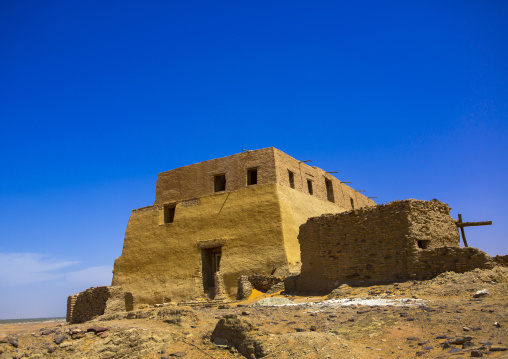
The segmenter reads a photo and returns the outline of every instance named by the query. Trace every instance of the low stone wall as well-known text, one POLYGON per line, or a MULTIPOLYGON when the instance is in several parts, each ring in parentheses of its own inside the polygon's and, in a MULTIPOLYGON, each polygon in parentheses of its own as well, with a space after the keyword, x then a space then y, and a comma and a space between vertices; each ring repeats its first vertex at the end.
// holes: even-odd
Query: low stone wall
POLYGON ((279 283, 283 282, 285 277, 272 276, 264 275, 250 275, 249 277, 248 275, 248 280, 251 284, 253 288, 259 291, 264 293, 268 292, 270 288, 279 283))
POLYGON ((450 208, 447 204, 437 201, 421 201, 410 199, 337 214, 329 214, 311 218, 300 227, 299 241, 301 249, 302 267, 300 276, 296 278, 294 283, 287 283, 289 287, 301 291, 329 292, 342 284, 357 285, 368 285, 381 284, 419 278, 431 278, 443 272, 451 270, 462 272, 478 268, 491 268, 493 264, 489 256, 475 248, 460 248, 460 237, 454 221, 449 214, 450 208))
POLYGON ((121 287, 106 286, 89 288, 82 292, 69 296, 67 303, 67 322, 72 323, 80 323, 88 321, 98 316, 105 314, 111 314, 116 312, 129 311, 133 310, 134 306, 134 298, 130 292, 124 292, 121 287))
POLYGON ((430 250, 417 251, 410 262, 409 269, 412 279, 424 280, 433 278, 442 273, 449 271, 453 271, 459 273, 463 273, 478 268, 485 269, 489 269, 493 268, 494 264, 492 260, 485 252, 473 247, 462 248, 458 247, 443 247, 430 250))

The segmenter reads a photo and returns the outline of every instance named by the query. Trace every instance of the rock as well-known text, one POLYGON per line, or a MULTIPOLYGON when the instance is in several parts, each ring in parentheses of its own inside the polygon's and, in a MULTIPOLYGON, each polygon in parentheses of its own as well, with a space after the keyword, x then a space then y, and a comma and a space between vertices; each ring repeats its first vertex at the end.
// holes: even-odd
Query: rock
POLYGON ((175 357, 181 358, 182 357, 186 356, 186 352, 180 351, 172 353, 171 352, 170 356, 175 357))
POLYGON ((472 350, 470 354, 472 358, 473 357, 483 357, 483 353, 481 351, 477 350, 472 350))
POLYGON ((10 336, 8 341, 10 345, 14 346, 12 347, 18 348, 19 344, 17 337, 11 336, 10 336))
POLYGON ((86 333, 86 332, 83 331, 83 332, 76 333, 71 335, 71 338, 74 339, 80 339, 85 337, 86 333))
POLYGON ((463 327, 463 329, 462 327, 463 331, 469 332, 471 329, 468 327, 463 327))
POLYGON ((452 348, 447 352, 451 354, 462 352, 462 350, 457 348, 452 348))
POLYGON ((96 334, 107 331, 109 329, 105 327, 92 327, 87 329, 87 332, 94 332, 96 334))
POLYGON ((60 344, 68 337, 64 334, 58 334, 60 335, 55 335, 54 340, 55 343, 59 345, 60 344))
POLYGON ((483 289, 483 290, 478 291, 472 296, 475 298, 481 298, 485 297, 489 295, 489 293, 487 289, 483 289))
POLYGON ((41 331, 41 335, 49 335, 55 332, 53 331, 55 330, 46 330, 42 332, 41 331))
POLYGON ((443 349, 447 349, 451 347, 451 345, 449 341, 446 341, 441 344, 441 345, 443 349))
POLYGON ((108 333, 106 332, 104 332, 99 335, 100 338, 104 338, 108 337, 108 333))
POLYGON ((9 340, 7 335, 3 334, 0 334, 0 343, 8 343, 8 339, 9 340))
POLYGON ((496 322, 493 324, 493 325, 498 328, 502 327, 501 326, 500 323, 496 322))
POLYGON ((408 337, 407 340, 410 341, 419 341, 420 339, 421 338, 410 336, 412 337, 408 337))
POLYGON ((464 343, 472 340, 472 337, 468 336, 464 337, 460 337, 453 339, 455 340, 450 341, 450 344, 459 345, 464 344, 464 343))
POLYGON ((490 347, 490 351, 504 351, 508 350, 508 347, 507 346, 497 345, 493 345, 490 347))

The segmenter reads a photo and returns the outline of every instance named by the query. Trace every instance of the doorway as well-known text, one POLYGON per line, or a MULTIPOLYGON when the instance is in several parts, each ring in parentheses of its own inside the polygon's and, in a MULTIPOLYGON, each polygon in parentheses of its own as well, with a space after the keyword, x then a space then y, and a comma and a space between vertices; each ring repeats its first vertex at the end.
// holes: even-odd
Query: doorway
POLYGON ((202 257, 202 273, 203 285, 204 291, 215 287, 214 278, 215 273, 220 270, 220 264, 222 252, 222 247, 215 247, 213 248, 202 249, 201 253, 202 257))

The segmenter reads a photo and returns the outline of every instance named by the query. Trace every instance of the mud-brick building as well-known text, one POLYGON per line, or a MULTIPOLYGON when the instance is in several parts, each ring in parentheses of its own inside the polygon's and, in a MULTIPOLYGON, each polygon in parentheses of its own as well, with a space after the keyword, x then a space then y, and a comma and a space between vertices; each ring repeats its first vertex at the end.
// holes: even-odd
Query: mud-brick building
POLYGON ((368 285, 390 283, 414 279, 422 280, 432 278, 446 271, 464 272, 478 268, 492 268, 493 262, 487 254, 476 248, 471 247, 465 248, 460 247, 460 238, 455 221, 450 215, 450 206, 437 200, 427 201, 409 199, 337 214, 326 214, 309 219, 300 229, 299 238, 302 254, 302 262, 301 273, 293 285, 292 280, 288 282, 293 290, 312 292, 328 292, 343 284, 364 286, 368 285))
POLYGON ((231 298, 236 297, 237 280, 241 275, 256 274, 286 275, 300 269, 300 246, 297 238, 300 225, 306 222, 308 218, 326 213, 336 213, 357 208, 373 206, 374 202, 319 168, 310 166, 274 148, 252 150, 179 168, 158 174, 155 203, 151 206, 133 210, 126 231, 122 255, 115 260, 113 283, 132 293, 137 303, 159 303, 165 300, 181 301, 190 300, 213 290, 215 272, 220 271, 223 277, 226 291, 231 298))

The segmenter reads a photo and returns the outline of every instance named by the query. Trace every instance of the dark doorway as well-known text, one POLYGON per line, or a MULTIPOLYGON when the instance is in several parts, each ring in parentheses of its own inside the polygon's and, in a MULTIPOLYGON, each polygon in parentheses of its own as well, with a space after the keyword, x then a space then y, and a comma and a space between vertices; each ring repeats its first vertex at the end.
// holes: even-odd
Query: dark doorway
POLYGON ((214 280, 214 273, 220 270, 220 263, 222 251, 221 247, 213 247, 215 248, 202 249, 202 270, 203 286, 205 290, 215 287, 214 280))

